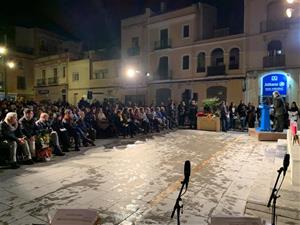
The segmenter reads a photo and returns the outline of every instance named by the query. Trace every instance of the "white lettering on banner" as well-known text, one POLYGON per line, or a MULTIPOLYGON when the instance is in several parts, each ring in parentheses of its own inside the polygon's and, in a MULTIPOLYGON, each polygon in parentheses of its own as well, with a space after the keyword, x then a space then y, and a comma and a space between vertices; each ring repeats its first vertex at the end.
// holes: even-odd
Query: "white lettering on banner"
POLYGON ((273 81, 277 81, 278 79, 278 77, 276 76, 272 76, 271 79, 273 81))

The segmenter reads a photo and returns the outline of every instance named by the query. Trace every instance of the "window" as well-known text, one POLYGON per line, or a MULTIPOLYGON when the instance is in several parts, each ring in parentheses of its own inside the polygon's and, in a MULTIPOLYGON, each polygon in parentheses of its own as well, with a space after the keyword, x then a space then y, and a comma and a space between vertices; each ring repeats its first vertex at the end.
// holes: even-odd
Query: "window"
POLYGON ((239 50, 238 48, 234 48, 230 50, 229 66, 229 69, 239 69, 239 50))
POLYGON ((57 77, 58 73, 58 72, 57 68, 54 68, 53 71, 53 77, 57 77))
POLYGON ((207 98, 215 98, 215 97, 222 101, 225 100, 226 102, 227 96, 227 88, 223 86, 212 86, 207 89, 207 98))
POLYGON ((189 36, 189 25, 184 25, 183 28, 183 38, 188 38, 189 36))
POLYGON ((42 70, 42 80, 45 80, 46 78, 46 70, 42 70))
POLYGON ((170 74, 169 72, 168 61, 168 57, 166 56, 164 56, 159 59, 158 72, 158 79, 168 79, 170 74))
POLYGON ((132 40, 132 48, 138 48, 139 46, 139 38, 137 37, 133 37, 132 40))
POLYGON ((190 56, 186 55, 184 57, 183 55, 182 62, 182 69, 184 70, 188 70, 189 68, 189 57, 190 56))
POLYGON ((214 66, 219 66, 224 65, 224 54, 222 49, 220 48, 218 48, 214 50, 213 51, 211 54, 211 65, 214 66))
POLYGON ((108 69, 103 69, 99 70, 96 70, 94 73, 94 78, 92 79, 104 79, 108 78, 108 69))
POLYGON ((72 77, 73 82, 74 81, 78 81, 79 79, 79 73, 77 72, 73 72, 72 77))
POLYGON ((17 79, 17 89, 22 90, 26 89, 26 84, 25 77, 23 76, 18 76, 17 79))
POLYGON ((65 78, 66 74, 66 67, 64 65, 63 70, 63 78, 65 78))
POLYGON ((197 57, 197 73, 204 72, 205 72, 205 54, 204 52, 200 52, 197 57))
POLYGON ((281 41, 277 40, 271 40, 273 41, 269 42, 268 47, 268 56, 275 56, 282 55, 282 45, 281 41))

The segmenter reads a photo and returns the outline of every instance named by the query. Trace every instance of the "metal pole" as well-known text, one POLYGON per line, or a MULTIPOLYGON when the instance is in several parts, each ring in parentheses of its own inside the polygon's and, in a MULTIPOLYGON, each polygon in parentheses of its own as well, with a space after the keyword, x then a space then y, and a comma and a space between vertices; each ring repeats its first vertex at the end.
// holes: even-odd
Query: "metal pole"
MULTIPOLYGON (((4 98, 7 99, 8 90, 7 85, 7 69, 6 60, 6 56, 3 56, 3 60, 4 72, 4 98)), ((7 46, 7 36, 8 35, 4 34, 4 44, 6 48, 7 46)))

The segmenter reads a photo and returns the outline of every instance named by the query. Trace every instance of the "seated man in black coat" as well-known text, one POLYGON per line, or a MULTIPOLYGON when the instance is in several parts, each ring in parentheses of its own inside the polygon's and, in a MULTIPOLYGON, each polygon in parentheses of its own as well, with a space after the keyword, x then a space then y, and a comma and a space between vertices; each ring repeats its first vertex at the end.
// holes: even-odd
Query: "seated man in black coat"
POLYGON ((35 144, 35 137, 37 133, 37 128, 35 124, 35 119, 33 118, 34 114, 32 110, 30 109, 26 109, 22 112, 24 112, 24 116, 19 120, 20 127, 23 134, 25 135, 28 142, 31 154, 32 157, 36 157, 35 144))
POLYGON ((18 124, 17 115, 17 114, 13 112, 8 112, 4 120, 0 123, 0 142, 7 145, 9 148, 10 158, 9 158, 11 166, 14 169, 19 168, 19 166, 17 163, 17 148, 20 146, 26 159, 25 163, 29 165, 29 164, 33 164, 33 162, 31 158, 31 154, 29 148, 28 143, 25 136, 23 135, 21 130, 18 124))

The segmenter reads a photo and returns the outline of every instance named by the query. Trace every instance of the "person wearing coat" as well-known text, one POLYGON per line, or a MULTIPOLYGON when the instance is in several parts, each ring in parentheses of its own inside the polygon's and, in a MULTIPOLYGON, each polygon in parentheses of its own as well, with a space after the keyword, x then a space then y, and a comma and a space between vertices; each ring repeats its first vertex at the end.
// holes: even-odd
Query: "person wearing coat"
POLYGON ((6 114, 5 118, 0 124, 0 142, 8 147, 9 151, 9 162, 11 166, 11 168, 16 169, 20 167, 17 162, 17 151, 18 147, 20 147, 26 160, 25 159, 25 164, 26 164, 30 165, 34 163, 31 157, 31 155, 28 143, 19 126, 17 118, 17 114, 14 112, 10 112, 6 114))
POLYGON ((285 116, 284 118, 285 112, 285 105, 283 100, 278 91, 274 91, 273 94, 273 104, 274 108, 275 124, 275 131, 278 132, 283 132, 285 121, 285 116))

